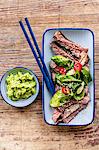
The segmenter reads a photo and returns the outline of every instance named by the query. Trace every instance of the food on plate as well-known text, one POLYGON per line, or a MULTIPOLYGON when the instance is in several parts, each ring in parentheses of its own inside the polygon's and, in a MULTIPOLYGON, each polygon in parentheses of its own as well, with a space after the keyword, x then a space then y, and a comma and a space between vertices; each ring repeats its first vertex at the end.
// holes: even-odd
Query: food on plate
POLYGON ((54 81, 55 87, 55 93, 50 101, 50 106, 55 109, 54 110, 53 116, 52 118, 55 123, 59 123, 61 122, 68 123, 80 112, 87 107, 88 103, 90 102, 90 98, 88 89, 88 85, 92 80, 90 73, 89 67, 89 63, 88 48, 84 48, 77 44, 73 42, 64 36, 62 32, 58 31, 54 33, 53 40, 50 45, 51 45, 51 48, 55 55, 53 56, 52 57, 50 63, 50 67, 53 83, 54 81))
POLYGON ((86 65, 84 64, 88 63, 89 58, 87 52, 88 54, 88 48, 84 48, 73 42, 66 38, 62 33, 63 32, 57 31, 54 35, 53 39, 54 37, 54 39, 51 43, 51 47, 53 51, 55 54, 64 56, 69 58, 75 62, 79 62, 83 65, 86 65))
POLYGON ((12 73, 7 76, 6 81, 7 85, 6 83, 7 93, 7 95, 11 100, 16 101, 22 99, 26 99, 35 94, 36 92, 36 82, 33 76, 34 75, 32 75, 28 72, 27 72, 23 74, 22 72, 17 72, 19 73, 15 74, 12 73))

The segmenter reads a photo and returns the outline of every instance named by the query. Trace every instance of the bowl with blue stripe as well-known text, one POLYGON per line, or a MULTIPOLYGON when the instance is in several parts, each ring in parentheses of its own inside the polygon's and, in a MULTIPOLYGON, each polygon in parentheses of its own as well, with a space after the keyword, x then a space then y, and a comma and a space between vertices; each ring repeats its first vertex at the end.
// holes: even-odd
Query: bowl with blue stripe
POLYGON ((39 91, 39 81, 37 77, 33 71, 27 68, 21 67, 17 67, 9 70, 2 76, 0 86, 1 95, 5 102, 12 106, 17 107, 21 108, 19 107, 24 107, 29 105, 33 103, 36 99, 38 95, 39 91), (25 99, 20 99, 16 101, 11 100, 8 96, 7 93, 7 85, 6 80, 9 75, 9 74, 13 73, 11 74, 17 74, 18 72, 22 72, 23 74, 28 72, 31 76, 33 76, 36 83, 36 93, 30 96, 29 98, 25 99))

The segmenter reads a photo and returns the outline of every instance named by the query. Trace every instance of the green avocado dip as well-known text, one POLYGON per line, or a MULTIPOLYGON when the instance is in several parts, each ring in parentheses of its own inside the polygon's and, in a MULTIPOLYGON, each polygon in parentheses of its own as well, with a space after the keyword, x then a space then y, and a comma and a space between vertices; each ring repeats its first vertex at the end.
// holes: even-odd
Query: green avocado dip
POLYGON ((35 94, 36 92, 36 82, 33 76, 34 75, 32 75, 28 72, 27 72, 23 74, 22 72, 19 72, 16 74, 11 73, 9 76, 8 75, 6 79, 7 87, 6 85, 7 89, 7 95, 11 100, 16 101, 22 99, 26 99, 35 94))

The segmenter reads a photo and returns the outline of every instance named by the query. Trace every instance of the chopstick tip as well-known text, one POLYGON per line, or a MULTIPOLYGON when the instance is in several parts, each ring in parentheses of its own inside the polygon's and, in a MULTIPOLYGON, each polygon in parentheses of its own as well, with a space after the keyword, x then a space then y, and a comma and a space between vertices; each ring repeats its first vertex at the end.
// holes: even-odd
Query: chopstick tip
POLYGON ((20 22, 18 23, 22 23, 22 19, 18 21, 20 22))
POLYGON ((28 20, 27 16, 26 18, 25 16, 25 20, 28 20))

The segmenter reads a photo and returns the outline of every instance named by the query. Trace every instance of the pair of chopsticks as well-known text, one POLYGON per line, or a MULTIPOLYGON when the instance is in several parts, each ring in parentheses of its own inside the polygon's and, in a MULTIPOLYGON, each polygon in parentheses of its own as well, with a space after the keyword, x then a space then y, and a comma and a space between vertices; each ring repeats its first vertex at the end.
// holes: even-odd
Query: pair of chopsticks
POLYGON ((43 58, 42 56, 38 45, 34 34, 32 30, 31 26, 27 18, 25 18, 25 21, 31 36, 35 47, 37 51, 37 52, 35 50, 32 43, 26 30, 22 22, 23 21, 19 21, 19 23, 24 34, 27 41, 29 45, 36 60, 36 62, 37 62, 40 69, 42 73, 47 87, 51 94, 53 95, 55 91, 54 85, 49 73, 43 58), (37 56, 36 52, 37 53, 39 54, 37 56))

